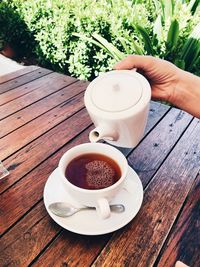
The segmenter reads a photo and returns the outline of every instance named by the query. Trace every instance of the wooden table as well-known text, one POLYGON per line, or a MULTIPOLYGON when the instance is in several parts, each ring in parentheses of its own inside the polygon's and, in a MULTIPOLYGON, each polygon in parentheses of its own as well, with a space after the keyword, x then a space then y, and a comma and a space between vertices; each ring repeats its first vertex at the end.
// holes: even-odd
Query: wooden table
POLYGON ((81 143, 88 142, 88 134, 93 126, 84 106, 83 95, 88 83, 41 68, 35 67, 29 67, 15 73, 0 77, 0 158, 5 166, 10 171, 10 175, 0 181, 1 196, 0 201, 0 231, 1 235, 0 246, 0 266, 72 266, 101 266, 138 267, 161 266, 165 267, 174 266, 176 261, 180 260, 192 267, 200 265, 200 246, 199 215, 200 177, 199 173, 200 165, 200 125, 199 120, 180 110, 152 101, 144 138, 134 150, 126 149, 122 150, 130 164, 138 174, 144 187, 144 198, 142 206, 136 217, 127 225, 116 232, 98 236, 86 236, 76 234, 62 228, 51 219, 44 206, 43 199, 43 190, 48 177, 57 166, 61 155, 71 147, 81 143))

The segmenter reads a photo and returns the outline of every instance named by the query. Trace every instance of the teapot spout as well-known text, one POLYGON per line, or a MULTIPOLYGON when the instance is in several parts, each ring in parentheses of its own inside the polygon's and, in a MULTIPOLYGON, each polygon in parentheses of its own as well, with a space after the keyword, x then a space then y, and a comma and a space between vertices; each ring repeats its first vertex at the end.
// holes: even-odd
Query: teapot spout
POLYGON ((97 142, 102 139, 106 140, 115 141, 118 139, 118 135, 116 131, 116 130, 106 126, 98 126, 89 133, 89 138, 90 142, 95 143, 93 142, 97 142))

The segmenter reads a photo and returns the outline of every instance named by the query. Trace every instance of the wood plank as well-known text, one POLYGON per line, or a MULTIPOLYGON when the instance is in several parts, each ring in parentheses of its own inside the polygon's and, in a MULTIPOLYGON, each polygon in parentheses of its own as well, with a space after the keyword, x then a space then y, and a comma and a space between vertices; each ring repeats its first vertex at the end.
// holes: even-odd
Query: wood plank
MULTIPOLYGON (((1 210, 1 214, 3 214, 2 219, 0 226, 0 233, 2 233, 18 220, 21 216, 31 208, 35 203, 41 199, 43 192, 44 186, 47 176, 44 176, 45 172, 45 169, 38 167, 28 174, 15 184, 0 195, 1 210)), ((26 158, 26 153, 23 159, 28 161, 27 166, 29 169, 33 169, 33 166, 36 166, 43 160, 54 153, 60 148, 89 126, 91 122, 84 108, 83 109, 48 132, 36 140, 31 144, 31 151, 30 155, 32 159, 26 158), (31 161, 33 165, 29 165, 31 161)), ((10 169, 10 174, 7 178, 3 180, 5 184, 7 179, 7 181, 14 179, 11 177, 16 175, 15 165, 13 165, 13 169, 10 169)), ((53 169, 56 166, 53 162, 53 169)))
POLYGON ((52 239, 60 229, 60 228, 56 223, 52 223, 45 212, 44 207, 41 201, 26 217, 15 227, 11 231, 5 235, 0 239, 0 255, 1 253, 0 262, 0 266, 27 266, 33 256, 35 257, 40 251, 46 244, 52 240, 52 239))
MULTIPOLYGON (((28 266, 43 249, 52 241, 55 246, 57 251, 56 258, 51 262, 52 266, 56 266, 56 260, 59 256, 65 253, 69 264, 69 256, 67 256, 67 250, 71 249, 70 256, 71 254, 71 260, 78 260, 77 255, 80 251, 81 255, 84 255, 84 262, 91 262, 103 247, 111 235, 92 237, 91 239, 62 230, 64 235, 63 242, 57 245, 57 240, 54 241, 61 229, 47 214, 42 201, 40 201, 33 210, 32 210, 24 217, 7 233, 0 239, 0 266, 4 266, 18 262, 18 266, 28 266), (88 254, 88 247, 91 248, 88 254)), ((32 177, 43 176, 44 182, 57 165, 60 158, 65 151, 72 147, 81 143, 87 142, 89 131, 93 128, 89 128, 49 158, 33 171, 32 177)), ((46 263, 48 259, 46 258, 45 262, 39 266, 49 266, 46 263)), ((64 262, 67 262, 66 257, 64 262)))
MULTIPOLYGON (((18 151, 10 157, 3 162, 4 166, 10 171, 10 175, 5 179, 1 180, 0 194, 4 191, 19 180, 38 165, 43 161, 50 156, 73 137, 73 132, 76 136, 76 121, 73 127, 73 117, 76 119, 79 115, 83 117, 85 121, 82 121, 80 125, 80 131, 82 126, 85 122, 85 127, 88 127, 91 122, 85 110, 82 110, 69 119, 63 122, 48 132, 18 151), (73 129, 69 129, 68 122, 72 123, 71 128, 73 129)), ((78 127, 77 132, 78 133, 80 132, 78 127)), ((89 142, 89 139, 86 140, 89 142)))
MULTIPOLYGON (((200 144, 200 125, 199 120, 194 119, 190 126, 184 134, 181 139, 169 155, 155 175, 153 180, 149 184, 145 191, 143 204, 141 210, 131 223, 123 229, 115 234, 108 244, 103 250, 101 254, 92 266, 115 266, 116 261, 119 266, 135 266, 140 267, 153 266, 161 248, 168 234, 169 230, 173 224, 177 214, 181 207, 190 189, 199 170, 200 144)), ((154 159, 153 155, 150 154, 147 156, 151 157, 151 161, 153 164, 154 159)), ((166 130, 161 133, 167 137, 168 133, 166 130)))
POLYGON ((150 102, 150 106, 149 113, 147 123, 145 130, 145 136, 150 130, 151 132, 152 128, 156 126, 156 125, 169 110, 172 107, 163 104, 159 102, 152 101, 150 102))
POLYGON ((47 251, 47 253, 45 253, 45 257, 42 256, 39 260, 35 262, 32 266, 56 266, 82 266, 86 267, 87 266, 91 266, 91 264, 95 259, 107 242, 110 236, 111 235, 95 236, 91 237, 80 235, 75 234, 65 231, 63 231, 61 236, 55 240, 53 248, 51 246, 47 251))
MULTIPOLYGON (((142 142, 143 138, 147 137, 146 136, 155 126, 169 110, 172 107, 165 105, 164 105, 158 102, 152 101, 150 103, 150 108, 148 116, 147 124, 145 129, 144 136, 141 141, 138 145, 142 142)), ((130 148, 119 148, 119 149, 124 155, 128 156, 134 149, 130 148)))
POLYGON ((138 174, 141 180, 142 180, 143 186, 146 186, 166 157, 183 133, 192 119, 192 116, 185 112, 181 111, 178 109, 172 108, 167 114, 161 122, 154 128, 153 132, 148 135, 133 152, 133 153, 129 155, 128 159, 129 163, 138 174))
POLYGON ((79 81, 67 87, 64 87, 63 89, 48 96, 17 112, 1 121, 0 122, 0 138, 1 138, 11 132, 20 127, 24 125, 30 121, 43 114, 62 103, 66 102, 67 101, 73 96, 85 90, 89 82, 79 81))
POLYGON ((0 76, 0 84, 8 81, 18 77, 26 74, 35 70, 39 69, 39 66, 26 66, 25 68, 15 71, 11 73, 10 73, 0 76))
MULTIPOLYGON (((38 253, 44 244, 43 241, 40 247, 38 240, 41 234, 48 242, 50 238, 54 238, 46 231, 41 227, 38 229, 37 221, 40 221, 40 218, 36 218, 38 219, 33 223, 34 227, 30 226, 29 220, 27 221, 28 229, 33 229, 34 235, 31 232, 31 238, 25 241, 23 237, 25 236, 26 232, 25 226, 23 231, 20 227, 20 222, 7 233, 2 239, 4 240, 5 246, 0 243, 0 246, 4 252, 2 258, 4 264, 8 263, 11 257, 13 261, 17 261, 19 264, 23 262, 28 264, 38 253), (22 247, 28 249, 22 254, 20 251, 22 247), (27 241, 28 243, 23 243, 27 241)), ((4 183, 9 182, 13 176, 20 178, 27 172, 34 168, 36 164, 44 159, 43 152, 47 158, 46 148, 49 149, 49 154, 53 153, 56 145, 62 145, 55 142, 50 148, 47 145, 39 146, 45 143, 44 138, 37 148, 39 151, 33 150, 36 146, 31 143, 31 144, 18 152, 6 161, 10 160, 10 166, 11 176, 7 179, 3 180, 4 183), (20 167, 23 171, 20 172, 20 167)), ((47 177, 57 165, 59 159, 64 152, 71 147, 79 143, 88 142, 88 133, 94 127, 92 126, 84 132, 84 135, 79 136, 60 150, 46 161, 45 161, 37 168, 33 170, 32 178, 42 176, 47 177)), ((88 266, 90 262, 92 262, 99 253, 98 246, 101 251, 105 241, 110 236, 108 235, 97 238, 99 239, 95 241, 94 247, 91 243, 89 256, 85 257, 88 252, 88 246, 84 246, 88 243, 83 242, 80 247, 80 241, 71 255, 71 259, 76 259, 77 258, 76 249, 84 254, 84 266, 88 266), (95 253, 93 252, 95 247, 95 253)), ((64 237, 65 242, 62 242, 59 246, 62 253, 57 261, 61 262, 63 258, 65 262, 71 263, 69 256, 66 259, 67 251, 66 242, 70 238, 68 235, 64 237)), ((66 133, 66 129, 64 128, 61 134, 61 130, 57 131, 57 140, 65 142, 63 132, 66 133)), ((44 221, 42 218, 41 220, 43 227, 48 223, 44 216, 44 221)), ((51 257, 51 246, 50 249, 45 257, 51 257)), ((72 238, 77 239, 77 234, 72 238)), ((27 216, 21 220, 26 220, 27 216)), ((94 240, 92 236, 90 240, 94 240)), ((73 261, 76 263, 76 260, 73 261)), ((86 237, 87 241, 88 237, 86 237)))
MULTIPOLYGON (((37 155, 38 157, 38 153, 37 148, 35 152, 34 148, 36 147, 38 148, 34 141, 16 153, 3 162, 7 169, 11 171, 12 170, 14 170, 15 175, 11 175, 9 178, 4 180, 3 184, 1 184, 0 192, 4 191, 5 190, 14 183, 18 180, 35 166, 36 162, 36 161, 33 155, 37 155)), ((156 124, 167 111, 169 107, 168 106, 160 105, 160 104, 156 102, 152 102, 150 106, 154 109, 149 113, 149 119, 148 121, 149 129, 150 131, 150 125, 153 129, 155 122, 156 124)), ((40 157, 41 158, 37 158, 38 162, 39 160, 44 160, 46 155, 48 155, 52 152, 48 150, 48 153, 44 155, 41 153, 44 151, 40 151, 40 157)), ((36 143, 37 145, 37 141, 36 139, 36 143)), ((87 142, 89 141, 88 139, 87 142)))
MULTIPOLYGON (((55 242, 51 244, 47 250, 48 251, 43 252, 43 253, 40 259, 36 262, 36 266, 38 266, 43 262, 47 263, 46 259, 50 262, 57 263, 59 267, 60 266, 61 266, 63 262, 70 264, 71 267, 76 266, 91 266, 92 261, 90 262, 89 260, 83 264, 83 262, 77 262, 77 256, 78 250, 77 252, 74 256, 67 254, 69 253, 66 247, 65 247, 63 243, 61 248, 60 244, 64 238, 64 233, 61 233, 61 235, 57 237, 56 241, 56 245, 55 246, 55 242), (58 257, 54 255, 58 255, 57 254, 57 248, 54 247, 58 245, 61 252, 58 257), (70 257, 72 257, 72 262, 70 261, 70 257), (52 257, 53 254, 54 256, 52 257)), ((126 266, 124 263, 120 262, 119 265, 118 264, 116 259, 111 263, 110 261, 106 262, 105 266, 122 266, 126 266)), ((172 116, 173 115, 168 116, 171 118, 172 117, 173 119, 177 118, 177 114, 179 114, 179 110, 174 110, 170 112, 174 115, 172 116)), ((152 117, 154 123, 157 123, 157 118, 155 121, 155 117, 158 118, 158 113, 157 115, 152 117)), ((188 121, 185 119, 181 122, 187 125, 188 121)), ((190 122, 191 117, 188 115, 186 115, 190 122)), ((154 125, 149 122, 149 126, 150 124, 152 128, 153 126, 154 125)), ((106 247, 106 251, 109 251, 109 247, 106 247)), ((180 126, 176 124, 177 125, 173 126, 179 128, 180 126)), ((138 265, 128 265, 127 263, 127 266, 136 266, 138 265)), ((125 243, 126 241, 127 243, 128 237, 127 235, 125 243)), ((115 246, 117 247, 118 245, 116 242, 115 246)), ((101 266, 101 263, 98 265, 96 266, 101 266)), ((186 127, 182 127, 183 130, 186 127)), ((169 118, 166 119, 167 122, 169 118)), ((154 128, 153 132, 156 129, 154 128)), ((161 120, 160 125, 162 122, 161 120)), ((150 131, 150 126, 149 129, 150 131)))
POLYGON ((173 227, 169 236, 166 242, 161 251, 160 255, 159 260, 156 261, 156 266, 161 267, 170 266, 174 266, 176 261, 179 260, 188 265, 194 267, 200 267, 200 256, 199 252, 200 244, 200 237, 199 216, 200 198, 199 200, 200 192, 200 175, 198 175, 196 179, 193 187, 187 198, 183 208, 180 213, 178 219, 173 227))
POLYGON ((0 94, 4 93, 15 88, 30 82, 43 76, 48 74, 52 72, 52 71, 47 69, 41 68, 40 68, 30 72, 29 72, 24 75, 20 76, 8 81, 1 84, 0 85, 0 94))
MULTIPOLYGON (((42 85, 42 82, 45 86, 47 80, 50 76, 51 79, 53 74, 54 79, 56 79, 56 78, 60 79, 64 78, 64 81, 69 76, 65 76, 61 74, 55 73, 54 74, 52 72, 52 75, 49 76, 48 74, 43 77, 38 77, 37 81, 35 80, 29 83, 18 87, 12 90, 10 90, 0 95, 0 106, 5 105, 5 104, 10 102, 29 93, 39 89, 42 85)), ((61 82, 61 86, 63 87, 63 85, 61 82)), ((54 82, 54 80, 51 81, 54 82)), ((68 84, 69 83, 65 84, 68 85, 68 84)))
POLYGON ((83 98, 83 93, 74 97, 68 101, 69 103, 63 103, 47 112, 33 120, 28 123, 22 127, 11 133, 0 140, 0 157, 2 160, 6 158, 18 150, 54 127, 84 107, 83 98))
POLYGON ((0 119, 2 119, 24 108, 45 97, 57 91, 62 89, 62 88, 71 84, 77 81, 77 80, 71 77, 62 75, 57 73, 52 73, 50 74, 27 84, 25 90, 25 87, 21 88, 20 86, 19 90, 23 92, 27 90, 30 91, 30 92, 10 102, 2 106, 0 106, 0 119))

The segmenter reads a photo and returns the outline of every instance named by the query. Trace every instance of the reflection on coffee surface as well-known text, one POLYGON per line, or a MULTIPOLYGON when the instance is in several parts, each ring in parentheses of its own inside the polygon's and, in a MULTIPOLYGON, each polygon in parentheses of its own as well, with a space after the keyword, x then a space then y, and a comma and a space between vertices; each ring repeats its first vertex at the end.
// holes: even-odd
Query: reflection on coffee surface
POLYGON ((104 155, 93 153, 84 154, 77 157, 72 160, 68 165, 66 169, 65 174, 66 178, 73 184, 81 188, 88 189, 102 189, 111 186, 119 180, 121 176, 121 172, 120 168, 116 162, 112 159, 104 155))

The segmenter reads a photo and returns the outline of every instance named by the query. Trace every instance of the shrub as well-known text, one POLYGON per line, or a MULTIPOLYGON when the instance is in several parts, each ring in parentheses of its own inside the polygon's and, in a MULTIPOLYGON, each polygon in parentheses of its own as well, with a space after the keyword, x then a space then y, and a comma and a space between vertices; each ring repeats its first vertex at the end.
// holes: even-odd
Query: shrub
POLYGON ((32 48, 34 45, 34 39, 27 26, 24 20, 22 19, 21 18, 19 14, 12 6, 8 1, 1 1, 0 4, 0 32, 1 48, 2 48, 4 43, 8 43, 12 45, 13 48, 17 51, 19 56, 24 56, 29 54, 32 53, 32 48))
MULTIPOLYGON (((191 56, 186 48, 190 46, 189 40, 198 47, 199 43, 195 41, 197 37, 190 36, 191 32, 200 20, 200 10, 197 1, 167 0, 100 0, 31 0, 27 1, 23 0, 2 0, 0 4, 0 21, 1 35, 4 41, 9 42, 19 50, 24 55, 34 54, 40 65, 83 79, 92 79, 100 72, 110 70, 117 59, 103 44, 96 39, 90 39, 95 32, 109 44, 113 44, 112 48, 122 56, 132 53, 147 54, 152 54, 169 60, 180 66, 196 73, 199 69, 198 60, 189 65, 186 64, 191 56), (183 50, 185 44, 185 55, 181 54, 183 50), (95 41, 98 45, 94 45, 95 41)), ((197 53, 197 59, 199 54, 196 50, 190 53, 197 53)))

